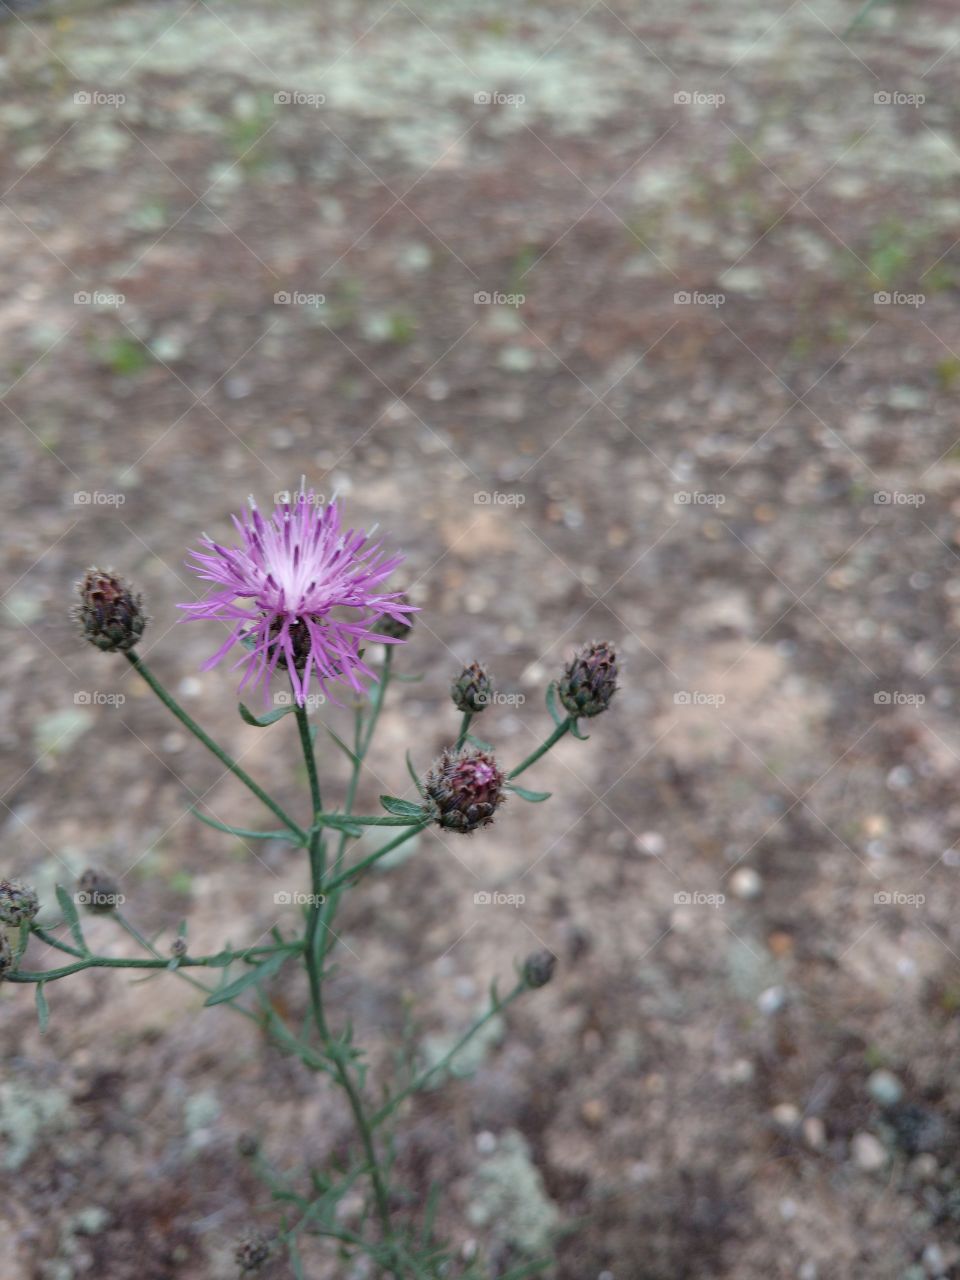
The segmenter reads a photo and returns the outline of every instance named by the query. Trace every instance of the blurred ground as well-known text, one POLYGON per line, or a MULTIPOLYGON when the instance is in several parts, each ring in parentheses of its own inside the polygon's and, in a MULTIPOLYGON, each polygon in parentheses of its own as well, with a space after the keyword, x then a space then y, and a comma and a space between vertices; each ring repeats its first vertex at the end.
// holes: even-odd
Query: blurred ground
MULTIPOLYGON (((400 668, 428 674, 393 701, 363 797, 405 792, 404 745, 424 764, 456 731, 445 688, 460 662, 479 655, 525 704, 487 711, 481 731, 512 762, 547 732, 541 691, 576 642, 607 635, 624 653, 623 689, 586 744, 567 739, 529 778, 556 794, 548 806, 510 805, 492 830, 468 842, 425 837, 415 857, 368 883, 347 906, 334 1003, 381 1063, 412 1009, 410 1035, 426 1052, 467 1024, 492 979, 542 943, 562 959, 554 985, 513 1010, 471 1077, 421 1098, 400 1125, 399 1168, 414 1198, 436 1177, 449 1189, 445 1225, 459 1243, 478 1238, 501 1261, 560 1221, 559 1280, 960 1276, 956 1058, 960 973, 956 778, 960 508, 957 65, 960 19, 949 3, 877 7, 847 36, 856 6, 823 0, 654 7, 624 2, 259 4, 176 0, 90 12, 9 9, 0 44, 9 96, 0 110, 3 422, 2 869, 44 886, 95 860, 122 877, 130 916, 167 943, 185 914, 197 950, 257 936, 276 922, 273 892, 306 884, 287 847, 237 848, 184 813, 196 796, 243 826, 262 815, 115 661, 78 647, 64 618, 70 584, 89 562, 111 563, 141 583, 154 620, 143 652, 199 717, 292 805, 304 786, 287 721, 263 733, 239 725, 230 673, 195 674, 216 636, 176 625, 175 603, 196 595, 182 559, 201 531, 225 535, 230 511, 299 482, 344 495, 353 524, 379 523, 409 557, 402 575, 423 611, 400 668), (522 907, 475 904, 477 891, 525 895, 522 907)), ((41 1040, 27 988, 4 988, 0 1121, 11 1223, 2 1279, 230 1277, 232 1239, 248 1223, 274 1224, 267 1194, 234 1152, 237 1134, 255 1129, 280 1170, 327 1160, 347 1136, 332 1098, 223 1010, 194 1017, 195 993, 168 978, 143 987, 100 973, 50 987, 51 1029, 41 1040)), ((97 920, 96 943, 121 952, 129 942, 97 920)), ((340 758, 323 759, 327 793, 343 783, 340 758)), ((305 993, 293 978, 278 995, 296 1013, 305 993)), ((319 1249, 310 1276, 342 1275, 319 1249)))

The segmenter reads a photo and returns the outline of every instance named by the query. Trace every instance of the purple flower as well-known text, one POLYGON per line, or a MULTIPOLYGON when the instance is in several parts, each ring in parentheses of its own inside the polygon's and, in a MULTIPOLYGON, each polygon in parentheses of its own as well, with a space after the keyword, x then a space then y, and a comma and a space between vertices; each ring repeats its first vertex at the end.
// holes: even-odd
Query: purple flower
POLYGON ((201 602, 180 605, 190 619, 219 619, 231 626, 231 636, 203 666, 204 671, 216 665, 238 643, 246 650, 234 665, 246 667, 239 689, 251 682, 266 689, 276 667, 287 670, 298 704, 306 703, 312 677, 325 695, 329 681, 347 683, 358 692, 364 688, 359 677, 378 678, 361 660, 361 647, 369 642, 400 643, 395 637, 377 633, 373 625, 382 617, 404 622, 413 610, 400 592, 384 592, 381 587, 403 557, 386 555, 363 531, 341 531, 340 514, 335 500, 324 506, 303 487, 264 519, 251 500, 251 511, 233 519, 241 541, 238 547, 226 547, 203 535, 203 550, 189 552, 195 563, 187 562, 199 577, 222 588, 201 602))

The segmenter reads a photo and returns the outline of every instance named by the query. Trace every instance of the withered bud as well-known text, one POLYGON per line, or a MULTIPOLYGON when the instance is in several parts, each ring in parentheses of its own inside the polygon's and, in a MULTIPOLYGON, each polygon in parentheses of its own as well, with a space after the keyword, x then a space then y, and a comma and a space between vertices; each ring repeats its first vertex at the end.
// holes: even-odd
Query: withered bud
POLYGON ((462 712, 476 714, 482 711, 490 704, 494 691, 490 674, 482 664, 475 661, 465 667, 451 686, 450 693, 455 706, 462 712))
POLYGON ((12 926, 19 926, 22 922, 33 920, 39 909, 39 902, 35 889, 19 880, 0 880, 0 923, 12 926))
POLYGON ((270 1257, 271 1249, 271 1243, 269 1238, 261 1233, 254 1233, 240 1240, 235 1251, 235 1259, 242 1272, 251 1272, 259 1270, 270 1257))
POLYGON ((616 654, 612 645, 605 641, 590 643, 579 650, 566 668, 558 684, 558 693, 561 702, 571 717, 590 717, 598 715, 607 709, 617 688, 617 667, 616 654))
POLYGON ((188 944, 186 939, 181 936, 177 936, 170 945, 170 953, 175 958, 182 958, 187 955, 188 949, 188 944))
POLYGON ((142 596, 136 593, 120 578, 111 571, 91 567, 77 585, 80 601, 73 609, 72 614, 83 635, 89 642, 102 651, 129 651, 138 643, 145 629, 147 618, 142 608, 142 596))
POLYGON ((467 834, 492 822, 494 812, 504 801, 504 775, 490 753, 468 746, 458 751, 448 748, 432 766, 424 782, 427 801, 432 807, 434 819, 442 827, 467 834))
POLYGON ((523 971, 523 977, 526 984, 530 989, 539 989, 551 981, 556 965, 556 956, 550 952, 545 950, 530 954, 524 962, 523 971))
POLYGON ((109 875, 95 868, 88 868, 77 880, 75 900, 77 904, 94 913, 108 914, 125 901, 124 895, 120 893, 117 884, 109 875))

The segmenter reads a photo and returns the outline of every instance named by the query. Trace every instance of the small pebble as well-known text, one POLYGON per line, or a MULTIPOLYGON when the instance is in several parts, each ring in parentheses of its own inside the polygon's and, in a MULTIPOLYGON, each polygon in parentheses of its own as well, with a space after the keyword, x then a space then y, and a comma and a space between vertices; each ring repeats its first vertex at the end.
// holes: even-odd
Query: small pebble
POLYGON ((925 1247, 922 1257, 923 1266, 928 1276, 933 1277, 940 1277, 945 1275, 947 1271, 947 1264, 942 1250, 939 1245, 933 1243, 925 1247))
POLYGON ((803 1119, 802 1130, 804 1139, 811 1150, 822 1151, 826 1145, 826 1132, 824 1123, 819 1117, 810 1116, 803 1119))
POLYGON ((762 879, 757 871, 749 867, 740 867, 732 875, 730 879, 731 891, 738 898, 744 900, 753 900, 759 897, 763 888, 762 879))
POLYGON ((921 1153, 910 1163, 910 1173, 916 1180, 927 1182, 935 1180, 938 1174, 939 1168, 936 1158, 930 1153, 921 1153))
POLYGON ((664 837, 658 832, 643 832, 637 839, 637 847, 639 852, 652 856, 661 856, 667 846, 664 837))
POLYGON ((894 1106, 902 1099, 904 1091, 902 1083, 892 1072, 884 1069, 876 1069, 869 1077, 867 1081, 867 1089, 873 1100, 882 1106, 887 1107, 894 1106))
POLYGON ((596 1128, 602 1124, 606 1117, 606 1108, 603 1102, 598 1099, 592 1099, 585 1102, 581 1109, 581 1114, 585 1123, 591 1127, 596 1128))
POLYGON ((858 1167, 865 1172, 877 1172, 886 1166, 888 1158, 887 1152, 882 1143, 872 1134, 862 1131, 854 1136, 851 1146, 851 1152, 854 1160, 858 1167))
POLYGON ((766 1016, 770 1016, 780 1011, 786 1002, 786 992, 782 986, 773 986, 764 990, 757 999, 757 1009, 766 1016))
POLYGON ((801 1113, 795 1105, 790 1103, 782 1103, 772 1108, 771 1115, 776 1125, 783 1130, 791 1131, 797 1127, 801 1118, 801 1113))
POLYGON ((482 1131, 476 1135, 475 1143, 478 1153, 482 1155, 490 1155, 497 1149, 497 1140, 496 1135, 489 1131, 482 1131))

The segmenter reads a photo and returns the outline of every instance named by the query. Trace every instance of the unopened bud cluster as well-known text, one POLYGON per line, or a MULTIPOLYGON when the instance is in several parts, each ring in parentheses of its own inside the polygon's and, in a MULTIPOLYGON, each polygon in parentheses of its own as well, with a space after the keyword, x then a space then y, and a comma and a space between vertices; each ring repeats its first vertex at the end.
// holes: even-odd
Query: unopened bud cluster
POLYGON ((102 651, 129 651, 138 643, 144 631, 147 619, 142 607, 142 596, 135 593, 125 582, 111 571, 92 567, 77 585, 80 601, 72 612, 86 640, 102 651))
POLYGON ((558 694, 561 702, 570 716, 575 718, 596 716, 607 709, 617 688, 617 666, 616 653, 612 645, 605 641, 590 643, 579 650, 566 668, 558 686, 558 694))
POLYGON ((491 677, 484 666, 475 661, 466 666, 451 686, 451 696, 457 709, 464 713, 477 714, 489 705, 494 691, 491 677))
POLYGON ((527 957, 523 969, 523 977, 527 986, 532 989, 537 989, 546 985, 552 978, 556 964, 556 956, 550 952, 545 950, 533 953, 527 957))
POLYGON ((466 834, 492 823, 495 810, 503 803, 505 777, 492 754, 471 746, 460 750, 446 749, 431 768, 424 782, 424 790, 436 822, 442 827, 466 834))
POLYGON ((37 894, 32 887, 18 880, 0 880, 0 923, 11 926, 18 926, 25 921, 29 922, 35 917, 39 909, 37 894))

